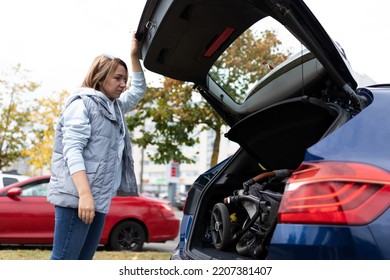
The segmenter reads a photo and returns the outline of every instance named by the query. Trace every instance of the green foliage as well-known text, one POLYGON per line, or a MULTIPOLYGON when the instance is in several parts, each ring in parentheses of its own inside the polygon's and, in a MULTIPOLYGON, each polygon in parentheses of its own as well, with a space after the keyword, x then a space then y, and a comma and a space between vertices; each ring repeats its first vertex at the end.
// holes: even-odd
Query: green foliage
POLYGON ((133 143, 137 144, 144 149, 149 145, 156 146, 156 153, 147 155, 150 159, 159 164, 167 163, 174 159, 182 163, 193 163, 192 159, 184 155, 180 149, 181 146, 192 146, 200 141, 194 135, 197 123, 194 122, 201 109, 201 104, 192 101, 192 88, 189 84, 166 78, 163 84, 164 88, 148 88, 146 96, 141 101, 138 109, 132 116, 128 118, 128 124, 131 131, 137 128, 141 131, 142 137, 132 139, 133 143), (154 125, 149 126, 150 122, 154 125))
POLYGON ((228 52, 224 52, 220 58, 216 62, 210 71, 211 77, 226 90, 233 99, 240 103, 245 99, 247 91, 254 83, 258 81, 270 71, 267 65, 278 65, 286 59, 288 54, 284 54, 279 51, 278 47, 281 43, 277 38, 275 32, 267 30, 258 35, 249 29, 240 36, 230 47, 228 52))
POLYGON ((31 125, 31 122, 29 118, 31 114, 30 108, 26 104, 25 99, 28 99, 30 94, 36 90, 39 86, 38 84, 29 80, 27 76, 28 71, 22 69, 20 65, 16 65, 12 70, 10 75, 2 74, 0 81, 0 156, 0 167, 1 169, 8 166, 13 162, 20 158, 23 150, 26 146, 28 135, 28 129, 31 125))

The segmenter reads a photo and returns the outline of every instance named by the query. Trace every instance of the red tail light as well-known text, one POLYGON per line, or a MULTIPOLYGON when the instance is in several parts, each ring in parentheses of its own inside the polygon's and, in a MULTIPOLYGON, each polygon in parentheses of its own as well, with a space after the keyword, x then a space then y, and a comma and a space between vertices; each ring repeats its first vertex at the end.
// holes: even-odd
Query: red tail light
POLYGON ((279 223, 329 224, 360 225, 370 223, 384 212, 390 205, 390 173, 376 167, 364 164, 356 163, 328 162, 303 164, 291 177, 287 183, 286 188, 279 209, 279 223))

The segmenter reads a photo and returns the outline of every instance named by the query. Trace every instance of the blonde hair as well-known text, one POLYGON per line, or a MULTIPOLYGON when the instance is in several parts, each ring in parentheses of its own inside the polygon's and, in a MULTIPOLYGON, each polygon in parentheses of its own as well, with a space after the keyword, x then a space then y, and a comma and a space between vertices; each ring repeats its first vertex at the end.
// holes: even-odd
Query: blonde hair
POLYGON ((99 84, 100 82, 104 83, 108 76, 112 74, 116 69, 118 65, 122 65, 128 73, 128 69, 126 63, 122 60, 109 55, 104 54, 95 58, 82 84, 82 87, 86 87, 95 89, 100 91, 99 84))

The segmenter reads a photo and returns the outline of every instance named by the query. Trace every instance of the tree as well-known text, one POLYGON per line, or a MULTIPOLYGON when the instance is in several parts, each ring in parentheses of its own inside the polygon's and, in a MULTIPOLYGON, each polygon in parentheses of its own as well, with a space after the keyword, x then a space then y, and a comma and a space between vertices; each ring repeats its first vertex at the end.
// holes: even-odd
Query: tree
POLYGON ((27 162, 33 166, 35 170, 49 168, 51 163, 52 150, 54 141, 55 128, 58 117, 62 111, 65 104, 65 100, 69 95, 68 91, 63 91, 58 94, 40 99, 36 99, 36 105, 32 106, 31 122, 34 124, 31 130, 30 145, 23 153, 23 155, 29 158, 27 162))
POLYGON ((26 99, 31 98, 31 93, 35 91, 40 85, 28 79, 28 71, 21 68, 21 64, 19 64, 12 68, 11 74, 2 74, 3 78, 0 79, 0 148, 0 167, 1 169, 8 166, 19 158, 21 157, 23 149, 25 148, 28 131, 30 124, 29 115, 30 117, 30 110, 26 105, 26 99))
POLYGON ((259 35, 249 29, 233 43, 227 52, 225 51, 210 70, 210 74, 216 82, 224 87, 233 99, 240 103, 246 98, 246 93, 250 87, 268 73, 272 65, 277 65, 284 61, 288 57, 289 53, 285 54, 279 50, 281 42, 278 40, 274 31, 266 30, 259 35))
MULTIPOLYGON (((220 117, 203 98, 199 98, 191 83, 178 81, 165 77, 161 88, 149 88, 146 97, 141 101, 139 110, 128 120, 130 130, 140 128, 143 136, 132 141, 144 148, 148 145, 157 145, 157 153, 147 156, 155 162, 163 164, 173 159, 179 162, 191 163, 192 159, 184 155, 181 146, 192 146, 199 141, 198 134, 199 130, 212 129, 215 133, 212 156, 210 166, 215 165, 218 160, 221 131, 224 122, 220 117), (154 128, 148 132, 145 125, 148 120, 155 124, 154 128)), ((281 43, 277 38, 275 32, 269 30, 258 35, 249 29, 236 40, 229 48, 229 52, 224 52, 211 69, 210 74, 219 84, 223 84, 228 93, 238 102, 242 102, 249 87, 268 72, 270 68, 265 66, 279 64, 287 58, 289 54, 282 53, 278 48, 281 43)))
MULTIPOLYGON (((246 96, 246 93, 250 87, 262 77, 266 75, 272 67, 272 65, 277 65, 284 61, 288 57, 289 53, 285 54, 279 51, 278 47, 281 43, 277 38, 274 31, 266 30, 259 36, 249 28, 229 47, 229 50, 224 52, 211 69, 209 73, 212 78, 220 85, 224 85, 224 88, 235 101, 239 103, 243 102, 246 96)), ((219 149, 221 137, 221 128, 224 123, 220 117, 216 113, 210 114, 210 107, 205 105, 202 122, 215 131, 215 137, 213 145, 213 151, 211 159, 210 166, 214 166, 218 161, 219 149)))
POLYGON ((142 138, 134 138, 131 140, 142 148, 146 148, 149 144, 155 146, 157 150, 155 154, 147 154, 150 159, 159 164, 167 163, 174 159, 179 162, 191 163, 194 161, 182 153, 180 149, 181 146, 192 146, 200 140, 194 135, 195 128, 198 123, 194 122, 202 108, 201 104, 192 101, 193 93, 190 84, 167 78, 164 78, 162 88, 148 88, 146 96, 140 101, 139 108, 132 116, 127 119, 130 130, 139 128, 142 135, 142 138), (148 120, 154 124, 152 127, 147 125, 148 120))

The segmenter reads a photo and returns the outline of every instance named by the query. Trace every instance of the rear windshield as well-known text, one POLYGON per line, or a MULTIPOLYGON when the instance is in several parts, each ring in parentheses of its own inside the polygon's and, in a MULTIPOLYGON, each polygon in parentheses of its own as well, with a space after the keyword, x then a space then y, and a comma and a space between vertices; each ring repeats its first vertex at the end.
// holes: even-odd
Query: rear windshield
POLYGON ((209 73, 211 77, 223 90, 229 94, 234 101, 240 104, 249 96, 252 88, 259 83, 261 79, 292 55, 301 52, 305 47, 288 31, 278 22, 270 17, 266 17, 255 24, 240 36, 220 57, 214 64, 209 73))

